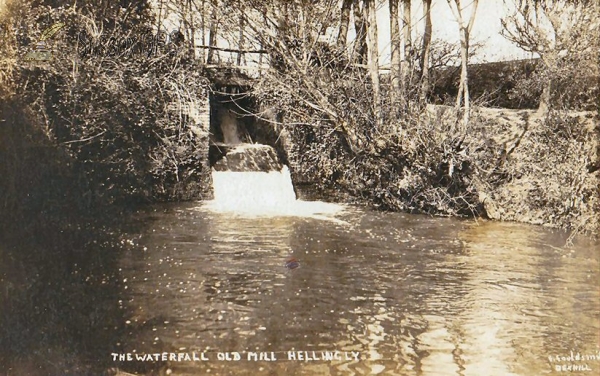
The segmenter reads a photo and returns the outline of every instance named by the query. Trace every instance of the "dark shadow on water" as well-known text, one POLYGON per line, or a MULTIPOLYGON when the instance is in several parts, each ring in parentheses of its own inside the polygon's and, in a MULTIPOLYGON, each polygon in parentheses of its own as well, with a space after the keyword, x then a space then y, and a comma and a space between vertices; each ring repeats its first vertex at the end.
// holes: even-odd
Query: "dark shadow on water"
POLYGON ((66 226, 49 223, 47 228, 37 229, 34 235, 5 237, 0 242, 0 350, 0 374, 15 375, 101 375, 118 366, 111 358, 111 353, 119 352, 119 340, 124 332, 123 305, 119 299, 123 286, 117 264, 119 256, 131 244, 118 236, 119 223, 104 224, 97 223, 66 226))

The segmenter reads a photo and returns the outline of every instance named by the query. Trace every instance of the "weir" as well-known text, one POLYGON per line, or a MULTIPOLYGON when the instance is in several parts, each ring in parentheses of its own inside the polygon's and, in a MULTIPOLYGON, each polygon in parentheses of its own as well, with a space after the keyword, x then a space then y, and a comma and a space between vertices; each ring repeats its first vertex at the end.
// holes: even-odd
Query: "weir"
POLYGON ((235 94, 222 95, 211 103, 211 136, 209 154, 213 182, 214 198, 204 206, 215 212, 226 212, 246 216, 306 216, 334 220, 331 216, 343 210, 343 206, 324 202, 297 200, 290 171, 285 162, 285 155, 281 144, 267 145, 270 140, 267 136, 271 131, 257 119, 250 115, 254 109, 249 108, 252 104, 245 98, 239 101, 235 94))
POLYGON ((213 167, 212 171, 214 192, 214 200, 217 204, 237 211, 262 210, 266 208, 281 208, 295 204, 296 198, 288 166, 283 165, 278 161, 275 151, 271 146, 258 144, 241 144, 236 146, 224 155, 213 167))
POLYGON ((230 148, 220 160, 213 165, 212 172, 214 195, 214 200, 208 202, 205 207, 217 212, 227 212, 243 216, 298 216, 339 221, 331 216, 342 211, 344 207, 341 205, 317 201, 303 201, 296 198, 289 168, 278 160, 275 150, 270 145, 254 144, 240 144, 235 146, 229 145, 221 145, 222 148, 230 148))

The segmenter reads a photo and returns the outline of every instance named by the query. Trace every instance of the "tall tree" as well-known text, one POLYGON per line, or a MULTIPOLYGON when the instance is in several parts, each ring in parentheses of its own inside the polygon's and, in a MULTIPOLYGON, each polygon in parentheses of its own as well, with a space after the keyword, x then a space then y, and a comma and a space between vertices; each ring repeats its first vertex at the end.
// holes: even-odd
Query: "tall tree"
POLYGON ((245 60, 244 55, 245 54, 241 51, 244 49, 244 41, 245 33, 244 35, 245 22, 245 18, 243 13, 242 12, 239 16, 239 27, 238 48, 239 50, 237 56, 237 64, 238 66, 242 64, 242 60, 245 60))
POLYGON ((423 16, 425 23, 422 48, 420 56, 421 76, 421 85, 420 96, 423 103, 426 99, 426 97, 429 90, 430 72, 429 74, 430 57, 432 37, 432 25, 431 10, 432 0, 423 0, 423 16))
POLYGON ((195 59, 196 55, 196 26, 194 20, 194 18, 195 14, 194 14, 192 5, 193 1, 192 0, 188 0, 188 8, 190 13, 189 18, 189 28, 190 30, 188 38, 191 54, 195 59))
POLYGON ((364 5, 366 9, 368 17, 368 40, 369 62, 369 70, 372 84, 373 102, 374 113, 377 126, 382 127, 381 101, 380 90, 379 63, 378 34, 376 11, 376 0, 365 0, 364 5))
POLYGON ((470 113, 470 100, 468 82, 468 72, 469 50, 470 35, 475 19, 476 12, 478 7, 479 0, 473 0, 471 4, 471 13, 469 18, 466 20, 463 16, 463 8, 460 0, 447 0, 448 3, 458 23, 461 49, 461 71, 458 95, 456 104, 458 109, 462 103, 464 103, 463 124, 468 125, 470 113))
POLYGON ((343 0, 340 15, 340 25, 338 34, 337 39, 337 46, 339 50, 344 49, 346 45, 349 26, 351 9, 352 7, 353 0, 343 0))
POLYGON ((211 3, 212 8, 211 13, 209 29, 208 43, 207 64, 211 64, 215 63, 218 58, 218 53, 216 49, 217 45, 217 39, 218 21, 219 23, 218 15, 219 9, 217 0, 213 0, 211 3), (214 57, 217 56, 217 58, 214 57))
POLYGON ((412 57, 413 53, 412 48, 412 29, 411 4, 411 0, 402 0, 403 8, 403 15, 402 19, 403 23, 402 32, 404 40, 404 53, 402 61, 402 68, 403 84, 406 85, 407 83, 408 74, 412 67, 412 57))
POLYGON ((366 64, 367 60, 367 40, 366 42, 367 34, 366 20, 365 13, 366 7, 365 3, 370 0, 364 0, 361 8, 361 0, 353 0, 353 12, 355 25, 356 35, 354 42, 354 54, 357 64, 366 64))
POLYGON ((207 52, 205 48, 203 48, 206 44, 206 23, 205 19, 206 7, 206 0, 202 0, 201 3, 200 13, 201 21, 200 19, 201 25, 201 38, 202 42, 201 55, 201 59, 203 63, 206 62, 207 56, 207 52))
POLYGON ((391 86, 390 97, 392 105, 396 105, 401 94, 401 37, 398 19, 399 15, 398 13, 399 9, 399 0, 389 0, 390 22, 391 48, 391 69, 390 73, 391 77, 391 86))

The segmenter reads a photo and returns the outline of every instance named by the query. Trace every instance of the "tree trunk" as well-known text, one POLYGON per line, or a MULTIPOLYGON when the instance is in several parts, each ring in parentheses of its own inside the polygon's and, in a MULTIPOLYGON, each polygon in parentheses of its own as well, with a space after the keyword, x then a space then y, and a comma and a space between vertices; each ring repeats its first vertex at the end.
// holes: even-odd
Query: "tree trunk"
POLYGON ((218 22, 217 11, 218 5, 216 2, 212 4, 213 8, 211 12, 211 17, 209 29, 209 39, 208 44, 209 46, 207 60, 207 64, 212 64, 216 63, 215 55, 219 53, 211 47, 217 47, 217 30, 218 22))
POLYGON ((421 88, 420 97, 423 103, 425 103, 429 89, 430 74, 429 70, 432 35, 432 30, 431 7, 432 0, 423 0, 423 8, 425 23, 423 42, 421 53, 421 59, 420 64, 422 69, 421 78, 421 88))
POLYGON ((547 79, 543 87, 538 108, 536 113, 541 116, 545 116, 548 112, 550 108, 551 97, 552 83, 552 79, 547 79))
POLYGON ((541 55, 541 60, 544 66, 545 71, 547 76, 543 85, 542 91, 539 104, 537 111, 537 115, 544 116, 549 112, 552 93, 552 80, 551 76, 553 76, 558 64, 558 57, 556 51, 555 53, 556 46, 552 44, 551 50, 541 55))
POLYGON ((196 56, 196 50, 195 37, 196 31, 194 21, 194 13, 192 5, 192 0, 188 0, 188 5, 190 24, 190 34, 189 38, 190 52, 191 55, 195 60, 196 56))
POLYGON ((389 0, 390 20, 391 48, 391 84, 390 99, 393 107, 397 106, 400 96, 404 93, 401 93, 401 67, 400 69, 401 61, 401 37, 398 19, 399 0, 389 0))
POLYGON ((457 99, 457 107, 460 107, 461 97, 462 93, 464 105, 463 122, 465 126, 468 124, 470 111, 470 100, 468 82, 468 71, 469 49, 469 35, 468 31, 463 27, 460 34, 461 56, 461 73, 460 80, 459 93, 457 99))
POLYGON ((473 0, 471 14, 467 24, 462 14, 461 2, 460 0, 447 0, 459 26, 459 30, 461 50, 461 74, 456 104, 458 110, 460 108, 461 100, 464 102, 463 124, 466 129, 469 121, 470 111, 470 101, 468 81, 469 40, 470 33, 474 24, 474 22, 479 0, 473 0), (455 7, 452 7, 452 1, 454 2, 455 7))
POLYGON ((337 39, 337 46, 340 51, 345 48, 347 40, 347 36, 349 27, 350 15, 353 0, 344 0, 342 4, 340 20, 340 24, 339 31, 337 39))
POLYGON ((241 14, 239 20, 239 30, 238 49, 239 49, 237 57, 237 64, 239 67, 242 63, 242 60, 245 60, 244 55, 241 51, 244 47, 244 16, 245 15, 241 14))
MULTIPOLYGON (((205 0, 202 0, 201 5, 201 31, 202 47, 206 45, 206 31, 205 26, 206 28, 205 19, 205 0)), ((202 64, 206 63, 206 52, 205 48, 201 47, 201 54, 202 64)))
POLYGON ((262 38, 260 39, 259 40, 259 50, 260 50, 258 63, 259 67, 259 74, 262 75, 263 56, 263 52, 264 46, 262 38))
POLYGON ((367 33, 366 20, 364 16, 366 7, 364 3, 362 9, 360 5, 360 0, 353 0, 353 8, 356 36, 354 43, 354 55, 358 64, 366 64, 367 60, 367 43, 366 39, 367 33))
POLYGON ((159 34, 162 29, 162 16, 163 0, 160 0, 159 5, 159 11, 157 19, 157 35, 159 34))
POLYGON ((368 48, 370 57, 369 66, 369 70, 372 83, 373 101, 373 106, 377 128, 381 129, 382 123, 381 111, 379 65, 378 36, 376 13, 376 5, 375 0, 365 0, 365 6, 368 17, 368 24, 367 28, 368 32, 368 48))
POLYGON ((410 71, 412 63, 412 39, 411 35, 412 31, 411 22, 411 0, 402 0, 403 6, 403 25, 402 30, 404 41, 404 52, 401 69, 402 73, 402 81, 404 85, 407 85, 407 81, 408 75, 410 71))

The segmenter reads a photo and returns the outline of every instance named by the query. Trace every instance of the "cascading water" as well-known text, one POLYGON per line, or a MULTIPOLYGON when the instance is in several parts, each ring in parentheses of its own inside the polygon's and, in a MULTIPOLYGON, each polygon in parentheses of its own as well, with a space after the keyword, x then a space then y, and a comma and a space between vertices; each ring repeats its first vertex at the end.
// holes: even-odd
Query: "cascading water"
POLYGON ((215 201, 220 203, 232 205, 236 208, 245 207, 260 207, 264 206, 271 207, 291 204, 296 200, 289 169, 278 162, 274 149, 267 145, 253 144, 241 144, 230 151, 214 166, 213 175, 213 182, 215 201))
POLYGON ((237 145, 221 145, 222 148, 230 148, 221 159, 214 164, 212 172, 214 195, 214 200, 205 205, 211 210, 221 212, 230 212, 234 214, 245 216, 303 216, 323 219, 336 220, 331 216, 342 211, 344 206, 322 202, 297 200, 295 194, 290 172, 287 166, 281 164, 274 149, 270 146, 259 144, 239 144, 237 145))

